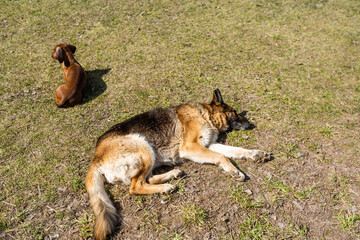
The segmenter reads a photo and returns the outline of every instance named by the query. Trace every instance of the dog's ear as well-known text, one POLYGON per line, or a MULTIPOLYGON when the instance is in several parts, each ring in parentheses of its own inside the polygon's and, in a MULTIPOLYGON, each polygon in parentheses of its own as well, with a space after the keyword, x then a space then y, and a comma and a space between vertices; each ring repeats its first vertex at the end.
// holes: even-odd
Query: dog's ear
POLYGON ((69 44, 68 46, 71 52, 74 54, 76 50, 76 47, 72 45, 69 44))
POLYGON ((213 95, 213 99, 211 103, 213 104, 217 104, 224 105, 223 99, 220 91, 218 88, 215 88, 213 95))
POLYGON ((63 51, 61 47, 57 46, 54 51, 52 56, 53 58, 58 60, 61 64, 64 60, 63 51))

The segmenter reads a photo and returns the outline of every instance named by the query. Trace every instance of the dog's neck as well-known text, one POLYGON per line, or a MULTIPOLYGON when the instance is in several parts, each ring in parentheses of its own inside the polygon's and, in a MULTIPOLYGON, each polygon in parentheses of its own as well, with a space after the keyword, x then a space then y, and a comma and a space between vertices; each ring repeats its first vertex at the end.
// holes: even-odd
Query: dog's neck
MULTIPOLYGON (((206 115, 207 114, 210 121, 210 125, 211 125, 215 128, 221 133, 226 131, 229 129, 229 125, 227 123, 227 119, 223 116, 220 114, 209 114, 212 110, 210 104, 203 103, 201 104, 207 111, 206 115)), ((206 113, 200 112, 204 115, 206 113)))
POLYGON ((64 56, 63 63, 64 67, 68 67, 72 64, 76 62, 76 61, 73 56, 72 52, 69 50, 63 52, 65 53, 64 56))

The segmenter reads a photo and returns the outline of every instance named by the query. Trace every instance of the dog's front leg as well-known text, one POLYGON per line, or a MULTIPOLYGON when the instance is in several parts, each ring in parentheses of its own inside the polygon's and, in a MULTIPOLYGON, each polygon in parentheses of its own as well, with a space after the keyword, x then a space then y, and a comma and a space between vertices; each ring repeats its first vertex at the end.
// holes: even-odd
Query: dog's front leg
POLYGON ((243 148, 230 146, 217 143, 213 144, 212 143, 209 147, 210 150, 223 154, 227 157, 232 158, 240 158, 238 159, 244 158, 252 160, 256 162, 259 161, 267 161, 271 159, 272 154, 259 150, 248 150, 243 148))
POLYGON ((239 176, 241 181, 245 181, 245 175, 232 164, 227 157, 220 153, 208 149, 197 143, 189 143, 183 145, 180 150, 180 156, 181 158, 185 158, 198 163, 208 163, 212 164, 219 165, 224 171, 233 173, 239 176))

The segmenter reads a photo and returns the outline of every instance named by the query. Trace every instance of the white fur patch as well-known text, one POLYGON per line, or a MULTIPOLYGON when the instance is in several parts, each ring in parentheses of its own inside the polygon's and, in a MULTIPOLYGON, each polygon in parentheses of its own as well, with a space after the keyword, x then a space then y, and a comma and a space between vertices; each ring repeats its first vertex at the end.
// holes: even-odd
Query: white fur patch
POLYGON ((109 164, 108 162, 104 164, 99 167, 99 171, 104 174, 105 177, 108 182, 113 184, 119 180, 123 182, 128 185, 131 183, 131 178, 135 176, 138 173, 140 165, 140 160, 138 156, 134 154, 123 154, 125 155, 120 155, 117 160, 113 163, 109 164))
MULTIPOLYGON (((129 151, 121 153, 113 159, 110 159, 103 164, 99 167, 99 171, 103 174, 108 182, 113 184, 116 182, 121 181, 128 185, 131 183, 131 179, 138 173, 141 167, 141 156, 138 151, 132 152, 129 151)), ((139 134, 130 134, 122 137, 118 141, 122 144, 126 146, 127 143, 133 145, 137 149, 148 149, 152 159, 151 160, 154 166, 155 158, 155 154, 151 145, 147 142, 145 137, 139 134)))
POLYGON ((200 141, 199 141, 202 146, 207 147, 212 143, 216 142, 216 141, 218 137, 218 130, 210 128, 211 127, 205 126, 201 129, 200 137, 200 141))

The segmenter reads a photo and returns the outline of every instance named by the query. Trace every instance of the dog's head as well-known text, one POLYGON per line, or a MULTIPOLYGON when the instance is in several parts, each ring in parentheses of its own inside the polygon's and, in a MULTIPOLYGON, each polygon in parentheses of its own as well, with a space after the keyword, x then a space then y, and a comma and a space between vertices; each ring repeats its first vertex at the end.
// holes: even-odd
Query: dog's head
POLYGON ((58 60, 61 64, 64 60, 64 56, 66 51, 70 51, 73 55, 75 53, 76 49, 76 47, 67 43, 62 43, 60 44, 59 44, 55 47, 53 52, 52 54, 52 58, 58 60))
POLYGON ((235 109, 225 103, 224 102, 220 90, 216 88, 213 94, 213 99, 210 104, 212 108, 212 120, 219 129, 221 131, 242 130, 246 130, 253 129, 255 126, 251 123, 243 116, 237 113, 235 109))

